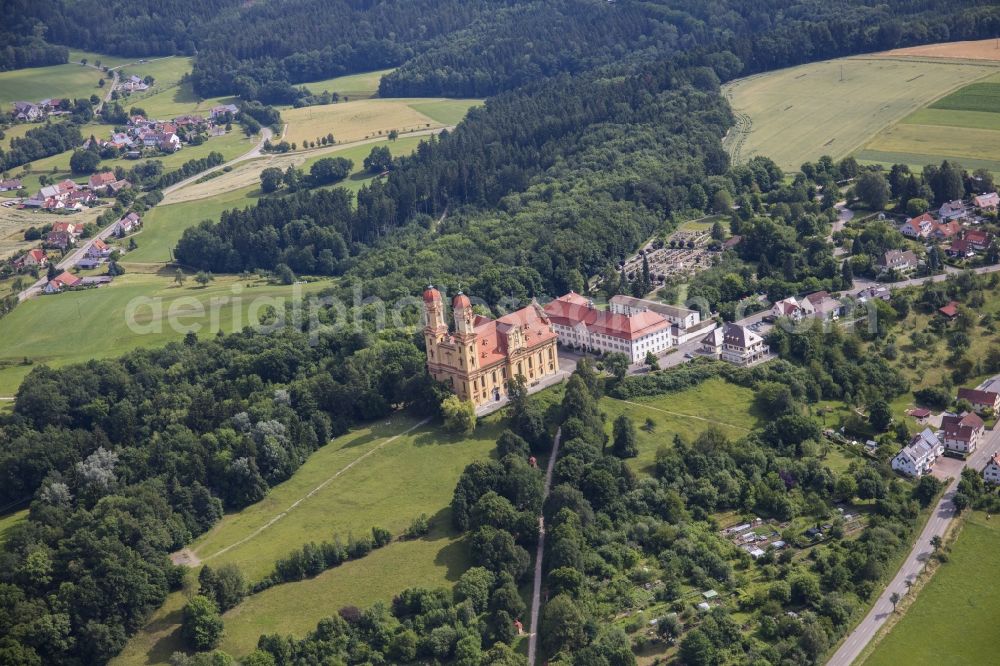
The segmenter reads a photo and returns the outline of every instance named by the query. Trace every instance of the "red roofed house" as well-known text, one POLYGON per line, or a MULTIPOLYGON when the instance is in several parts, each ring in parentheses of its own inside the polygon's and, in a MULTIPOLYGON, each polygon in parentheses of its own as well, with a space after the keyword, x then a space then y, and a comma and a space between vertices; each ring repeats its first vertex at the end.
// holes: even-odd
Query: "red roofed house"
POLYGON ((976 208, 983 212, 996 212, 1000 203, 1000 195, 996 192, 990 192, 974 197, 973 202, 976 208))
POLYGON ((106 171, 93 174, 89 177, 89 185, 91 189, 99 190, 105 188, 109 185, 117 180, 117 179, 114 173, 110 171, 106 171))
POLYGON ((100 239, 95 239, 87 249, 87 256, 93 259, 100 259, 109 257, 112 252, 112 248, 100 239))
POLYGON ((67 249, 75 244, 75 236, 66 231, 52 231, 47 234, 44 241, 45 246, 63 250, 67 249))
POLYGON ((958 312, 957 308, 958 304, 956 301, 952 301, 937 310, 939 313, 949 319, 953 319, 957 316, 958 312))
POLYGON ((975 256, 975 251, 970 242, 965 239, 955 239, 945 251, 948 256, 956 258, 969 258, 975 256))
POLYGON ((959 388, 958 393, 958 399, 968 401, 976 412, 981 413, 987 409, 989 409, 996 413, 1000 410, 1000 394, 992 391, 988 391, 973 389, 959 388))
POLYGON ((974 413, 969 413, 964 416, 946 415, 942 417, 942 426, 945 448, 951 451, 966 454, 974 452, 982 439, 984 431, 984 423, 980 417, 974 413))
POLYGON ((41 249, 35 248, 18 258, 13 262, 14 268, 20 270, 25 268, 38 267, 45 267, 48 263, 48 258, 45 252, 41 249))
POLYGON ((559 371, 556 334, 541 307, 536 303, 495 320, 474 313, 469 298, 460 292, 453 300, 454 332, 450 332, 445 317, 445 310, 440 292, 430 286, 423 294, 425 314, 424 332, 427 354, 427 368, 433 378, 451 386, 458 396, 479 406, 500 400, 508 391, 508 380, 521 375, 530 386, 559 371))
POLYGON ((61 292, 64 288, 71 288, 78 285, 80 283, 80 279, 68 272, 63 272, 48 282, 43 291, 48 294, 61 292))
POLYGON ((904 236, 912 238, 927 238, 933 230, 936 223, 935 219, 928 212, 921 215, 907 220, 899 229, 904 236))
POLYGON ((657 354, 672 346, 671 321, 662 314, 651 310, 631 310, 631 314, 598 310, 590 300, 573 292, 571 292, 545 305, 544 310, 562 344, 575 348, 599 352, 619 352, 625 354, 632 364, 642 362, 649 352, 657 354))
POLYGON ((963 235, 963 239, 969 243, 972 249, 979 251, 985 250, 989 245, 991 241, 991 237, 988 232, 980 230, 966 230, 963 235))
POLYGON ((944 240, 952 238, 958 235, 962 228, 959 222, 955 221, 951 221, 947 222, 935 224, 930 236, 937 240, 944 240))

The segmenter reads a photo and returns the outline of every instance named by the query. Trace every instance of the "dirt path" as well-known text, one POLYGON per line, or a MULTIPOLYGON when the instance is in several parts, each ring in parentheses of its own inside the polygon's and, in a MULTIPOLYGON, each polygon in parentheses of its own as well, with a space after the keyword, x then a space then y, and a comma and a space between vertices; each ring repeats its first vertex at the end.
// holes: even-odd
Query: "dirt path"
MULTIPOLYGON (((531 615, 527 658, 529 666, 534 666, 536 659, 543 564, 543 557, 545 542, 545 534, 544 515, 539 515, 539 538, 536 550, 532 598, 531 599, 531 615)), ((561 430, 555 434, 552 451, 547 464, 543 493, 543 505, 550 491, 554 467, 558 454, 560 444, 561 430)))
POLYGON ((186 550, 191 561, 178 561, 177 563, 193 567, 213 559, 255 538, 282 519, 303 502, 317 493, 356 465, 399 438, 427 424, 431 418, 426 418, 404 431, 389 438, 358 457, 294 502, 286 509, 277 515, 245 537, 205 557, 200 559, 195 551, 190 549, 184 549, 171 556, 172 560, 175 556, 182 560, 186 550))

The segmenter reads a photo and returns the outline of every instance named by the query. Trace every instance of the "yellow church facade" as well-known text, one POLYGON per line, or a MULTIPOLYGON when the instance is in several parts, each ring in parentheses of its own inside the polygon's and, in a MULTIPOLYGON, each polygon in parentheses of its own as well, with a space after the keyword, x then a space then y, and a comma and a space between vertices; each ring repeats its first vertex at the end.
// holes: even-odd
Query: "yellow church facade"
POLYGON ((425 314, 424 331, 428 370, 433 378, 446 384, 461 398, 472 402, 478 407, 506 398, 508 380, 521 375, 530 386, 559 371, 557 336, 544 310, 536 303, 494 320, 474 313, 469 298, 460 292, 452 301, 454 332, 450 331, 446 322, 444 305, 440 292, 429 286, 423 295, 425 314))

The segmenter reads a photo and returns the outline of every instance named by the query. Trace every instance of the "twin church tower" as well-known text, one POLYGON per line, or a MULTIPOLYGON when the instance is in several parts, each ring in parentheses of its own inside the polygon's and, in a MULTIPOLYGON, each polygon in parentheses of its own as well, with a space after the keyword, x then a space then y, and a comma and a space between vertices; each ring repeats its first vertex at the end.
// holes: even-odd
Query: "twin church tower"
POLYGON ((541 306, 535 303, 497 319, 493 319, 476 314, 468 297, 460 292, 451 301, 455 329, 449 332, 444 305, 440 292, 432 286, 424 291, 425 326, 424 331, 428 370, 433 378, 450 386, 460 398, 473 402, 478 408, 507 396, 507 382, 518 375, 522 376, 530 386, 559 371, 556 333, 541 306))

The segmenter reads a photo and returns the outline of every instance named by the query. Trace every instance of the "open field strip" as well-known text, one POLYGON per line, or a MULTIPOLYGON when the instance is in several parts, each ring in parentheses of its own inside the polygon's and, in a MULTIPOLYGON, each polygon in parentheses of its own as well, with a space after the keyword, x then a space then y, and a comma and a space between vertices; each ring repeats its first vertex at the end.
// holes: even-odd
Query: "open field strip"
POLYGON ((950 42, 909 47, 886 51, 881 55, 890 56, 912 56, 933 57, 953 59, 986 60, 996 61, 1000 60, 1000 50, 996 39, 987 39, 983 40, 950 42))
POLYGON ((87 59, 88 65, 95 65, 100 60, 101 66, 114 67, 118 67, 135 61, 135 58, 102 54, 74 49, 69 49, 69 64, 78 64, 83 58, 87 59))
POLYGON ((727 136, 726 145, 738 163, 757 155, 770 156, 782 169, 794 171, 804 162, 827 154, 837 159, 847 156, 866 143, 881 130, 938 98, 967 84, 996 73, 1000 64, 991 62, 947 61, 880 57, 876 55, 844 58, 799 66, 740 79, 724 86, 724 91, 734 110, 748 119, 744 131, 734 130, 727 136))
MULTIPOLYGON (((467 463, 489 456, 503 423, 498 415, 483 420, 471 437, 454 436, 401 413, 355 430, 314 453, 291 479, 273 488, 264 500, 238 513, 228 515, 212 530, 189 546, 202 557, 210 557, 213 566, 233 561, 254 581, 270 571, 276 559, 307 542, 367 533, 373 525, 385 527, 397 535, 423 512, 432 517, 432 531, 426 538, 395 543, 307 580, 279 585, 249 598, 224 616, 226 629, 220 649, 241 657, 253 650, 262 633, 306 634, 322 619, 346 605, 367 606, 378 600, 387 601, 409 586, 450 586, 468 566, 468 551, 451 530, 448 506, 455 483, 467 463)), ((143 631, 134 637, 113 664, 164 663, 179 645, 179 612, 189 591, 173 594, 143 631)))
POLYGON ((348 101, 352 100, 373 98, 378 96, 378 90, 380 79, 394 69, 386 69, 297 84, 305 87, 314 94, 319 94, 325 92, 336 93, 348 101))
POLYGON ((395 99, 367 99, 335 104, 290 109, 282 112, 282 119, 289 124, 284 140, 301 146, 303 141, 316 141, 331 133, 338 142, 351 142, 387 135, 392 129, 401 133, 441 127, 451 123, 441 122, 413 107, 420 105, 431 112, 450 119, 459 116, 462 105, 467 109, 480 103, 480 100, 454 100, 417 98, 413 99, 395 99))
POLYGON ((983 583, 996 575, 996 554, 1000 547, 1000 525, 996 519, 989 519, 977 511, 969 516, 951 551, 949 561, 942 564, 898 622, 863 663, 867 666, 895 665, 980 664, 995 663, 995 625, 1000 613, 1000 586, 983 583))
POLYGON ((204 289, 190 280, 183 286, 174 285, 172 275, 148 275, 133 273, 118 277, 111 286, 28 299, 0 321, 0 340, 5 341, 0 351, 0 368, 0 395, 12 396, 32 366, 23 364, 23 360, 57 366, 99 358, 114 357, 137 347, 156 347, 183 338, 185 332, 181 326, 176 330, 166 321, 171 312, 182 326, 200 324, 198 335, 213 335, 216 329, 231 332, 242 330, 258 307, 251 304, 258 298, 290 299, 297 288, 304 293, 317 291, 328 285, 326 281, 294 286, 274 285, 255 279, 246 280, 235 276, 219 276, 204 289), (129 326, 130 303, 149 303, 149 298, 159 306, 155 310, 149 304, 137 309, 132 317, 133 328, 129 326), (67 334, 72 336, 74 344, 65 344, 67 334), (216 322, 209 321, 214 311, 216 322))
POLYGON ((975 111, 948 110, 933 108, 923 108, 904 118, 900 123, 919 125, 967 128, 985 130, 1000 131, 1000 113, 975 111))
POLYGON ((129 100, 127 108, 134 106, 144 109, 150 118, 159 119, 169 119, 182 115, 200 115, 207 119, 212 108, 218 105, 238 102, 238 98, 225 96, 213 98, 202 98, 195 93, 191 83, 183 83, 161 91, 143 95, 133 95, 129 100))
POLYGON ((865 147, 865 151, 909 153, 940 156, 946 158, 961 161, 965 158, 988 161, 1000 159, 1000 131, 968 128, 900 123, 883 131, 865 147))

